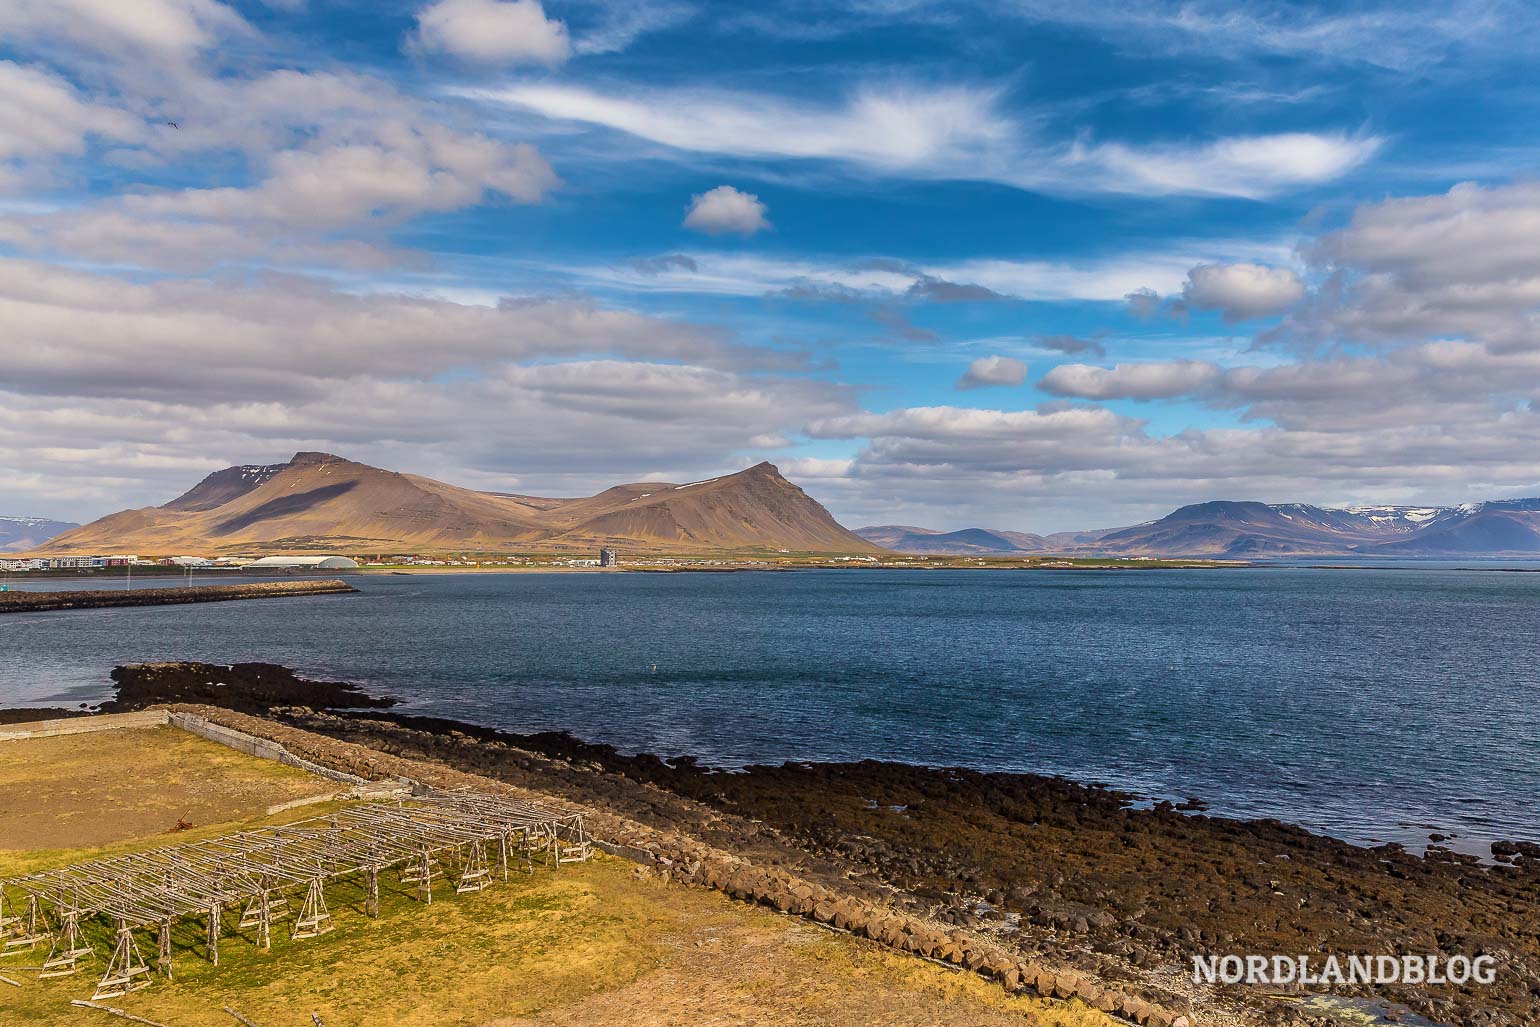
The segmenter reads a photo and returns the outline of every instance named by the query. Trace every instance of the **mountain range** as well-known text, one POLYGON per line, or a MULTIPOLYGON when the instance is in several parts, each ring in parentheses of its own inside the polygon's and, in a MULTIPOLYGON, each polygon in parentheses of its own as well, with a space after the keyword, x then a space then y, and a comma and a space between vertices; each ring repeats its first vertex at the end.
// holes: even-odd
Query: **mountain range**
POLYGON ((113 552, 211 554, 264 550, 401 551, 592 550, 600 546, 676 552, 761 551, 872 553, 880 549, 841 526, 825 509, 766 462, 720 478, 683 484, 648 482, 618 485, 586 498, 547 498, 467 489, 420 476, 384 470, 326 453, 302 452, 283 464, 234 466, 212 473, 188 492, 162 506, 123 511, 51 538, 49 552, 113 552))
POLYGON ((908 526, 874 526, 857 529, 856 534, 884 547, 917 554, 1012 555, 1038 553, 1111 556, 1260 558, 1300 556, 1373 556, 1417 558, 1540 555, 1540 499, 1516 499, 1444 507, 1368 506, 1336 509, 1303 504, 1217 501, 1185 506, 1160 519, 1129 527, 1043 536, 981 528, 942 532, 908 526))
POLYGON ((0 552, 22 552, 34 549, 63 532, 79 527, 78 524, 36 517, 0 516, 0 552))
POLYGON ((36 518, 0 518, 0 550, 21 551, 43 547, 54 553, 214 554, 259 551, 431 552, 456 551, 591 551, 603 545, 649 552, 705 553, 736 552, 877 553, 884 551, 955 556, 1066 555, 1124 557, 1214 557, 1244 559, 1325 556, 1445 557, 1540 555, 1540 499, 1504 500, 1448 507, 1378 506, 1331 508, 1302 504, 1217 501, 1184 506, 1159 519, 1127 527, 1040 534, 984 528, 941 531, 910 525, 877 525, 850 531, 768 462, 706 481, 622 483, 587 498, 551 498, 467 489, 420 476, 385 470, 324 453, 302 452, 283 464, 233 466, 215 472, 168 504, 112 514, 82 527, 36 518))

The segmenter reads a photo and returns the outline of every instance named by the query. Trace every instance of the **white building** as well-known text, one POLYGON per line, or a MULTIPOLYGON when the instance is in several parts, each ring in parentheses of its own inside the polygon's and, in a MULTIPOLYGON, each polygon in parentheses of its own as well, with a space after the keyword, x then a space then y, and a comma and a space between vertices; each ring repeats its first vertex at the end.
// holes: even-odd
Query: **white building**
POLYGON ((358 563, 350 558, 332 555, 334 556, 270 556, 261 558, 246 564, 244 569, 257 570, 337 570, 358 569, 358 563))

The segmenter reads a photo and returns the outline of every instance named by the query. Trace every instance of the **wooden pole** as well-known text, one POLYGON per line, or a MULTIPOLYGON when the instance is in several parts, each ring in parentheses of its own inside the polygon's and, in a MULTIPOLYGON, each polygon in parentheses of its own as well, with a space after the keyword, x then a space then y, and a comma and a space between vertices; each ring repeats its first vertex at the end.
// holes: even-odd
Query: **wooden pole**
POLYGON ((71 1006, 89 1008, 104 1012, 138 1023, 144 1024, 150 1027, 167 1027, 163 1024, 131 1014, 121 1009, 83 1000, 71 1000, 71 1006))
POLYGON ((157 966, 161 973, 169 980, 173 979, 172 968, 172 956, 171 939, 172 921, 168 918, 160 923, 159 934, 159 954, 157 966))
POLYGON ((378 867, 371 865, 365 868, 366 884, 366 895, 365 908, 366 914, 372 918, 379 918, 379 892, 378 867))

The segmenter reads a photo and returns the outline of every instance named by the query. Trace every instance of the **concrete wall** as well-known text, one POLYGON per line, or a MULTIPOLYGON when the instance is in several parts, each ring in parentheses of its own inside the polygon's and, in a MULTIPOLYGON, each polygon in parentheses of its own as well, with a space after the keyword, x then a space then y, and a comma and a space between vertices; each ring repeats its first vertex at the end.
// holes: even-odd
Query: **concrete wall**
POLYGON ((213 722, 194 714, 178 712, 168 714, 164 711, 158 711, 172 725, 207 739, 259 758, 269 759, 310 772, 324 778, 352 785, 360 785, 369 783, 366 779, 314 763, 294 755, 278 743, 251 735, 213 722))
POLYGON ((128 728, 143 728, 167 725, 171 717, 165 709, 123 713, 25 722, 20 724, 0 725, 0 741, 79 734, 128 728))

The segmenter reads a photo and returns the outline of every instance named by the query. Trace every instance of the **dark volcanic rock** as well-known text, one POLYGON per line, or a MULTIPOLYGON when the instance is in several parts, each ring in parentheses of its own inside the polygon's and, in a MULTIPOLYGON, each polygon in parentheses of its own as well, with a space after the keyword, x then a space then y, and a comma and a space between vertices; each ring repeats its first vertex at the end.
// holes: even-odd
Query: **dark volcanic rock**
POLYGON ((167 703, 197 703, 219 706, 244 712, 259 712, 282 706, 304 706, 316 709, 349 708, 386 708, 396 705, 396 699, 371 697, 358 686, 349 683, 305 680, 282 666, 263 663, 220 665, 191 662, 133 664, 114 668, 112 676, 118 696, 101 706, 102 712, 124 712, 167 703))
POLYGON ((0 708, 0 724, 18 724, 38 721, 79 717, 92 715, 87 711, 79 709, 55 708, 0 708))

